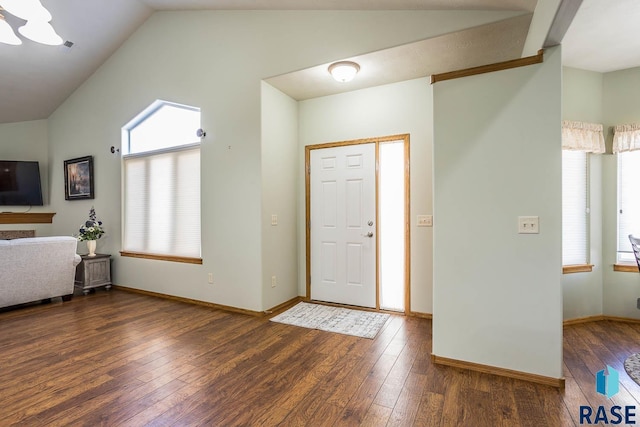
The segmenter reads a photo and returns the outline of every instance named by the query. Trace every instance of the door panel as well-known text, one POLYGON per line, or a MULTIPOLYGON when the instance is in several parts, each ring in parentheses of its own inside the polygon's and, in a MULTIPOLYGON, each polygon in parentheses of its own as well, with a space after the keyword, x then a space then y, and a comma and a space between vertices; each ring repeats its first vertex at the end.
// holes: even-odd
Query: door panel
POLYGON ((321 281, 324 283, 335 283, 337 276, 336 272, 337 260, 337 250, 335 242, 322 242, 321 276, 321 281))
POLYGON ((339 303, 375 308, 376 304, 376 234, 375 143, 371 143, 312 150, 310 154, 311 246, 311 299, 339 303))
POLYGON ((362 277, 363 273, 361 268, 363 260, 363 249, 361 244, 355 243, 347 243, 347 285, 356 286, 362 286, 363 282, 362 277))
POLYGON ((363 223, 362 213, 363 195, 363 180, 346 180, 346 226, 351 229, 360 229, 363 223))
POLYGON ((325 181, 321 183, 322 187, 322 192, 321 196, 322 200, 322 211, 323 213, 321 226, 325 228, 332 227, 336 227, 337 223, 337 183, 334 181, 325 181))

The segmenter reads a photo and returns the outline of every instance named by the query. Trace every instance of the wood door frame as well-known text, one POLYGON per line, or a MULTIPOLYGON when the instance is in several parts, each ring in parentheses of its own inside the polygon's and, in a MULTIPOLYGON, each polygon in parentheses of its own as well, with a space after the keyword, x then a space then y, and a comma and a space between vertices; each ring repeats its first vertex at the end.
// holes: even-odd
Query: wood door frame
POLYGON ((410 134, 398 134, 388 136, 317 144, 305 146, 305 204, 306 264, 306 300, 311 300, 311 233, 310 214, 311 210, 310 181, 310 159, 312 150, 375 143, 375 193, 376 215, 376 265, 375 270, 376 310, 380 310, 379 261, 380 252, 379 241, 379 199, 378 194, 379 188, 379 144, 395 141, 403 141, 404 147, 404 159, 405 163, 404 172, 405 226, 405 278, 404 289, 405 293, 404 306, 404 314, 411 314, 410 273, 411 260, 410 255, 410 134))

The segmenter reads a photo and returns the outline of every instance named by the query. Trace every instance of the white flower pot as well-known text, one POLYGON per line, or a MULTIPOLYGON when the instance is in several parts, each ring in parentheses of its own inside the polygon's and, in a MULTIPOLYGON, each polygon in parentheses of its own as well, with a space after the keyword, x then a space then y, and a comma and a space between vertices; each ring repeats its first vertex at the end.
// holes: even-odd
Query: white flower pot
POLYGON ((95 253, 96 247, 96 240, 86 240, 87 248, 89 252, 88 256, 91 257, 93 257, 97 254, 95 253))

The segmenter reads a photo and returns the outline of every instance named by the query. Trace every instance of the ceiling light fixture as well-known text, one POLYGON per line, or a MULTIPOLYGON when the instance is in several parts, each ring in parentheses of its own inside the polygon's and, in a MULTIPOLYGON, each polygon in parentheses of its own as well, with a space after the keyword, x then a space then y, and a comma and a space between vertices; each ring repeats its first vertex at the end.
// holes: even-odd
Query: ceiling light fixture
POLYGON ((40 0, 0 0, 0 6, 13 15, 24 20, 44 21, 47 22, 51 21, 52 17, 48 10, 40 3, 40 0))
POLYGON ((31 40, 42 44, 51 45, 60 45, 63 43, 63 39, 59 36, 48 22, 29 20, 25 25, 18 28, 18 32, 31 40))
POLYGON ((11 27, 6 21, 3 15, 0 13, 0 43, 3 43, 13 45, 19 45, 23 43, 16 35, 11 27))
MULTIPOLYGON (((51 45, 61 45, 64 41, 56 32, 50 23, 52 16, 50 12, 41 4, 40 0, 0 0, 0 8, 21 19, 27 21, 26 24, 18 28, 18 32, 23 36, 31 40, 42 44, 51 45)), ((0 42, 11 44, 23 44, 6 21, 2 20, 3 24, 0 23, 0 32, 4 34, 9 29, 15 38, 11 42, 9 37, 0 36, 0 42), (7 27, 2 30, 1 27, 7 27), (19 43, 15 42, 17 38, 19 43)))
POLYGON ((348 82, 352 80, 360 70, 360 66, 356 63, 351 61, 341 61, 331 64, 328 68, 329 72, 336 81, 341 82, 348 82))

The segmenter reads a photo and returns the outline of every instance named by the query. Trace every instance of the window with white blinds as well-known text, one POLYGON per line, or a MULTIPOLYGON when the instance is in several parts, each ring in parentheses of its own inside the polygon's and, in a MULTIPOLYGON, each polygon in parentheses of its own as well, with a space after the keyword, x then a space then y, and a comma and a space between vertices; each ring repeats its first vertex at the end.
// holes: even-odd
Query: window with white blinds
POLYGON ((588 226, 588 167, 587 163, 588 153, 582 151, 562 150, 562 225, 563 265, 584 265, 589 263, 588 226))
POLYGON ((629 234, 640 235, 640 193, 638 186, 640 183, 640 151, 625 151, 617 154, 618 158, 618 261, 625 262, 635 262, 635 258, 632 252, 629 239, 629 234))
POLYGON ((200 175, 200 143, 194 141, 200 122, 200 109, 161 101, 157 101, 127 125, 123 130, 123 148, 126 153, 123 157, 124 194, 123 199, 123 252, 182 258, 201 258, 200 175))

